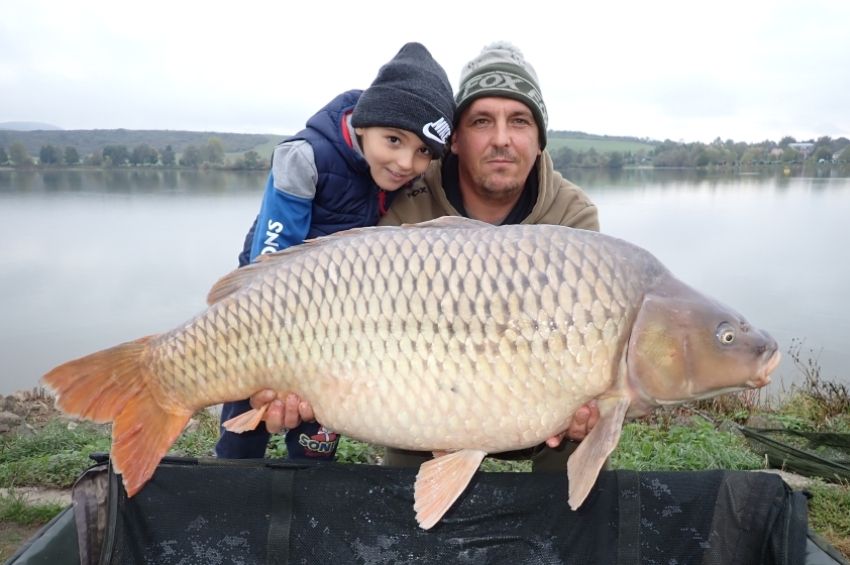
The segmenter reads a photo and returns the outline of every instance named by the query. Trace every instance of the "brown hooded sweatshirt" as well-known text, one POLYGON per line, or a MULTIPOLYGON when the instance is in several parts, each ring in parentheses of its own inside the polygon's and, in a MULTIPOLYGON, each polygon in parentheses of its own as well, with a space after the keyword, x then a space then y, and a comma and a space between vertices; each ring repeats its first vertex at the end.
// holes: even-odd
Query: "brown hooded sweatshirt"
MULTIPOLYGON (((599 231, 599 224, 597 208, 579 187, 562 177, 553 167, 551 158, 547 151, 543 151, 537 163, 539 180, 538 197, 530 213, 522 220, 522 224, 552 224, 590 230, 599 231)), ((379 221, 379 225, 399 225, 403 223, 417 223, 448 215, 455 216, 462 215, 449 201, 442 183, 441 161, 435 160, 430 165, 422 179, 415 181, 411 186, 401 189, 401 193, 396 196, 387 214, 379 221)))

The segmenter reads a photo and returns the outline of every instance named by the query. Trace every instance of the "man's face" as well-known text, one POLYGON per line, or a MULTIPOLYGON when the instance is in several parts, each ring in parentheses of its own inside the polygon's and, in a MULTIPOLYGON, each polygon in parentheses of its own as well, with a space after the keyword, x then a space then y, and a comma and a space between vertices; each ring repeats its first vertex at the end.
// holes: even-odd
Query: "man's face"
POLYGON ((509 98, 485 97, 476 100, 463 112, 452 138, 451 151, 458 157, 461 188, 472 191, 480 198, 506 203, 517 199, 537 158, 541 153, 538 128, 530 109, 523 103, 509 98))

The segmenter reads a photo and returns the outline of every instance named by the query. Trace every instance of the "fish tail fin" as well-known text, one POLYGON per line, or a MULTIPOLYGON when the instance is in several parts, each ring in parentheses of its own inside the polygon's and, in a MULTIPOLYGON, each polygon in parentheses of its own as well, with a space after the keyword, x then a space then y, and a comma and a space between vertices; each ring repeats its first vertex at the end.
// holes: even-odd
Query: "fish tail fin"
POLYGON ((58 406, 67 413, 97 422, 113 422, 112 461, 116 472, 120 473, 129 496, 133 496, 152 475, 157 465, 185 426, 193 412, 175 403, 163 407, 151 389, 157 386, 155 376, 142 361, 151 337, 145 337, 68 362, 53 369, 43 377, 43 382, 56 392, 58 406))
POLYGON ((147 386, 127 402, 124 409, 114 420, 111 458, 116 472, 122 474, 122 480, 129 496, 135 495, 152 476, 158 464, 185 427, 193 413, 191 410, 172 407, 164 408, 147 386))

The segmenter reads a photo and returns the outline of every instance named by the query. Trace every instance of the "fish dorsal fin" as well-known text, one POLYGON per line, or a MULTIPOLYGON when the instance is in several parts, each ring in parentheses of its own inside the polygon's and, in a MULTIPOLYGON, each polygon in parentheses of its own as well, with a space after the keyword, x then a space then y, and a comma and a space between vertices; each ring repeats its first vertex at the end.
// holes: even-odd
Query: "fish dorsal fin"
POLYGON ((394 226, 372 226, 351 229, 325 236, 306 240, 301 244, 292 246, 276 252, 259 255, 253 263, 237 269, 224 276, 216 282, 208 294, 207 299, 208 305, 212 305, 248 285, 257 276, 258 272, 275 267, 282 261, 287 261, 300 254, 309 251, 317 246, 322 246, 334 243, 341 238, 347 238, 365 235, 371 232, 394 230, 400 229, 394 226))
POLYGON ((433 220, 412 224, 405 224, 400 227, 396 226, 374 226, 354 228, 318 238, 309 239, 300 244, 276 252, 261 255, 251 264, 235 270, 218 280, 208 294, 207 299, 208 306, 214 304, 246 286, 255 278, 258 270, 264 270, 278 265, 280 261, 286 261, 297 255, 308 251, 317 246, 332 244, 342 238, 358 237, 375 233, 405 229, 432 228, 468 229, 473 228, 492 227, 491 224, 472 219, 454 216, 445 216, 433 220))
POLYGON ((265 266, 261 263, 254 263, 237 269, 220 278, 213 286, 209 292, 207 298, 207 305, 213 305, 246 286, 255 279, 258 271, 265 266))
POLYGON ((433 228, 456 229, 472 229, 488 227, 494 227, 493 225, 485 222, 469 218, 457 216, 444 216, 435 219, 413 224, 402 224, 401 228, 433 228))
POLYGON ((584 438, 568 460, 569 498, 569 505, 574 510, 578 509, 585 500, 596 481, 599 473, 607 458, 617 445, 622 430, 622 426, 630 403, 630 398, 619 396, 599 400, 600 419, 588 435, 584 438))
POLYGON ((416 519, 422 529, 429 529, 437 523, 465 489, 486 455, 485 451, 469 449, 463 449, 428 461, 421 466, 416 478, 414 489, 414 509, 416 513, 416 519))

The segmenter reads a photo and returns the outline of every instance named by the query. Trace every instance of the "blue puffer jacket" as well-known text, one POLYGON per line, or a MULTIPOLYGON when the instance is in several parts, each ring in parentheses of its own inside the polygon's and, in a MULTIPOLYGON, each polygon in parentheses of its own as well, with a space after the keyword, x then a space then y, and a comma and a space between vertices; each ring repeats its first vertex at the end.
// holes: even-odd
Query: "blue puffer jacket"
MULTIPOLYGON (((382 208, 386 211, 394 194, 381 191, 371 178, 368 163, 348 142, 344 133, 346 114, 352 111, 362 91, 354 90, 341 94, 308 120, 306 128, 286 141, 305 140, 312 146, 318 176, 313 200, 295 197, 276 188, 273 173, 269 176, 260 213, 246 237, 238 265, 243 266, 254 260, 263 248, 268 249, 268 236, 273 235, 274 247, 280 251, 305 239, 327 235, 351 228, 376 225, 382 208), (282 231, 272 234, 266 230, 273 225, 282 231), (263 227, 256 235, 258 225, 263 227)), ((286 441, 289 459, 333 459, 339 436, 314 422, 304 424, 287 432, 286 441)), ((256 430, 240 434, 223 431, 216 448, 217 456, 224 458, 262 458, 270 436, 262 423, 256 430)), ((250 409, 250 404, 246 401, 224 403, 221 417, 223 422, 250 409)))
POLYGON ((382 208, 387 210, 395 193, 382 191, 372 180, 367 162, 348 142, 343 132, 346 127, 345 116, 353 110, 362 91, 353 89, 338 96, 308 120, 306 128, 285 141, 306 140, 312 148, 318 177, 313 200, 294 197, 276 189, 273 173, 269 176, 260 213, 246 236, 239 262, 240 267, 253 260, 264 248, 264 242, 270 235, 278 251, 309 238, 319 237, 352 228, 376 225, 382 208), (283 233, 269 233, 269 229, 282 229, 283 233), (262 226, 256 238, 257 226, 262 226))
POLYGON ((318 176, 317 190, 312 209, 312 221, 308 233, 309 239, 353 228, 376 225, 379 218, 379 189, 372 179, 366 160, 348 144, 343 133, 343 120, 346 113, 352 111, 362 91, 354 90, 340 95, 326 107, 308 120, 306 128, 293 137, 308 141, 313 148, 318 176))

